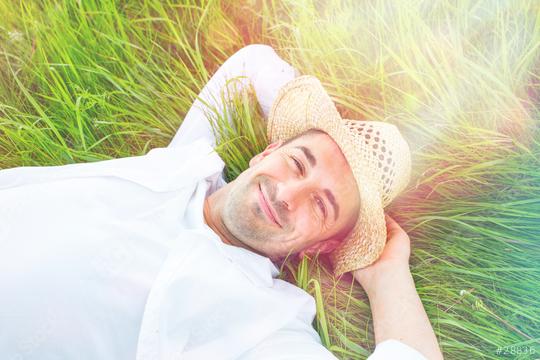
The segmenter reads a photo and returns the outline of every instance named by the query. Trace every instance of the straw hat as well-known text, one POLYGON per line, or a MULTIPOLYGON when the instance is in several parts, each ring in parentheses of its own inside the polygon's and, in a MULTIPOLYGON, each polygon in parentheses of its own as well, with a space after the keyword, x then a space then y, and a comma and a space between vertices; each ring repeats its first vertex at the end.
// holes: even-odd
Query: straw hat
POLYGON ((267 134, 270 141, 285 140, 312 128, 323 130, 337 143, 351 168, 357 184, 360 197, 360 211, 356 224, 344 240, 330 255, 336 276, 370 265, 379 257, 383 250, 386 240, 386 226, 383 208, 387 206, 405 187, 409 181, 411 164, 409 147, 396 126, 384 122, 351 120, 341 118, 334 104, 317 78, 310 76, 300 76, 290 81, 281 88, 268 116, 267 134))

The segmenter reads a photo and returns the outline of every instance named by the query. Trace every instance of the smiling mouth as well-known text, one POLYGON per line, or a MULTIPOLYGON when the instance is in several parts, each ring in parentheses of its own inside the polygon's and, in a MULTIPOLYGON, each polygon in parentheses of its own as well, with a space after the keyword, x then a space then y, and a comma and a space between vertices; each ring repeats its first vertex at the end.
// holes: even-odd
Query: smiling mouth
POLYGON ((277 218, 272 211, 272 207, 271 209, 269 202, 266 199, 262 190, 261 184, 259 184, 259 198, 261 205, 261 207, 263 211, 270 220, 278 226, 281 227, 281 226, 277 220, 277 218))

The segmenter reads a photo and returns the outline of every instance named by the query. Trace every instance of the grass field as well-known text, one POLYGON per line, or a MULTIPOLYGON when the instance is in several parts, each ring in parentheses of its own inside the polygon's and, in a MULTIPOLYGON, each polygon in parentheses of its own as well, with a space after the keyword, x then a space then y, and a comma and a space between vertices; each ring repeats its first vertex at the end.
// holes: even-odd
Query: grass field
MULTIPOLYGON (((325 0, 251 1, 67 0, 0 0, 0 168, 34 165, 57 165, 139 155, 168 144, 200 89, 224 60, 248 43, 267 43, 302 73, 318 76, 332 96, 344 117, 384 121, 398 125, 410 143, 413 155, 413 177, 405 193, 386 209, 409 232, 413 245, 411 267, 416 284, 446 359, 540 359, 540 2, 532 0, 470 1, 431 0, 389 1, 325 0)), ((318 311, 316 327, 325 346, 341 359, 365 358, 374 348, 369 304, 360 286, 349 276, 336 280, 317 261, 284 263, 284 276, 316 296, 318 311)), ((231 179, 246 166, 246 160, 263 145, 249 146, 251 133, 220 148, 231 179)), ((238 103, 237 121, 263 126, 256 104, 248 98, 238 103)), ((238 135, 228 132, 224 142, 238 135)))

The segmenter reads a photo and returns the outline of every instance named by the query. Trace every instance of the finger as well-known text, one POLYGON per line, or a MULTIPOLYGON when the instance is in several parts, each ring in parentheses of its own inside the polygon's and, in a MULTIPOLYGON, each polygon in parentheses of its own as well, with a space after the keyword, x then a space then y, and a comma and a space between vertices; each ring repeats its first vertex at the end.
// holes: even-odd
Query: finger
POLYGON ((392 218, 388 215, 385 216, 387 223, 386 221, 387 229, 387 239, 388 241, 392 239, 404 236, 407 236, 406 232, 402 229, 400 225, 392 218))
POLYGON ((388 215, 385 215, 386 223, 387 230, 388 234, 393 233, 395 233, 399 231, 403 231, 403 230, 399 225, 393 218, 388 215))

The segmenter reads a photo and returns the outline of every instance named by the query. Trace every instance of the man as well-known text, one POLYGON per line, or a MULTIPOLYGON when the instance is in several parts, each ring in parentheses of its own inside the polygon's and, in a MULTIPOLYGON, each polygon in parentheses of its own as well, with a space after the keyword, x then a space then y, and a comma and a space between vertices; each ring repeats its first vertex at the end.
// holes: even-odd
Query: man
POLYGON ((408 153, 381 159, 370 155, 406 147, 394 126, 373 122, 359 129, 360 122, 342 121, 318 81, 310 77, 301 77, 268 46, 251 45, 234 54, 214 75, 188 113, 180 129, 167 149, 154 149, 144 156, 57 167, 25 167, 0 171, 0 209, 1 269, 0 273, 2 324, 0 331, 0 352, 4 358, 163 359, 334 359, 311 326, 315 311, 313 298, 297 287, 276 278, 277 267, 270 261, 294 253, 331 253, 337 275, 350 270, 368 293, 372 307, 377 347, 371 359, 394 358, 441 358, 437 342, 414 286, 408 267, 409 237, 389 218, 387 246, 382 208, 402 189, 407 179, 408 153), (224 164, 213 150, 215 140, 204 112, 209 106, 221 108, 218 95, 227 79, 244 75, 243 84, 252 83, 268 122, 271 145, 250 161, 250 168, 228 185, 221 176, 224 164), (358 159, 359 144, 348 144, 340 121, 369 144, 369 153, 358 159), (362 162, 367 159, 379 159, 370 165, 362 162))

